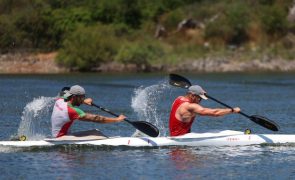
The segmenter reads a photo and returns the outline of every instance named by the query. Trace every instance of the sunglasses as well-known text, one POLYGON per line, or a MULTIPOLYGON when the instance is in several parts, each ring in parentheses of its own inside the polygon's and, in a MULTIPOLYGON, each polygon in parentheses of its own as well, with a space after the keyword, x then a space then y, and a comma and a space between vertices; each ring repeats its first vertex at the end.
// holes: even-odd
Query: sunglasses
POLYGON ((200 102, 202 99, 200 96, 196 95, 193 96, 196 97, 197 97, 200 102))

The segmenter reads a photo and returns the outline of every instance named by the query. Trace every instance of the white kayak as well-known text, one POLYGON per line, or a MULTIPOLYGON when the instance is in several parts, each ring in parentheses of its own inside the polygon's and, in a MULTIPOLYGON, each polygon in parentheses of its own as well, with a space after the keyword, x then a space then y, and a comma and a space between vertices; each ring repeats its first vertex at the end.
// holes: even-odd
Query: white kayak
POLYGON ((188 134, 176 137, 125 137, 95 138, 94 136, 81 138, 81 137, 68 140, 64 139, 49 139, 30 141, 0 141, 0 146, 26 147, 43 146, 66 145, 91 145, 100 146, 104 145, 109 146, 120 146, 143 147, 149 147, 172 146, 240 146, 262 144, 278 144, 295 143, 295 135, 281 134, 244 134, 244 132, 239 131, 227 130, 222 131, 203 133, 188 133, 188 134))

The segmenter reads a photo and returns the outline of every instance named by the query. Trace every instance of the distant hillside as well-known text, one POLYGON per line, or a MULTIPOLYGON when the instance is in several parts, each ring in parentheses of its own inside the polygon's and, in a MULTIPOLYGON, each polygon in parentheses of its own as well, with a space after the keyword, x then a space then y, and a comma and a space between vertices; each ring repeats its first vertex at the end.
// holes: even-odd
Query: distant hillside
POLYGON ((134 64, 138 70, 148 71, 156 67, 179 64, 187 61, 191 62, 207 59, 224 59, 231 61, 245 62, 255 60, 265 61, 265 57, 272 60, 281 59, 292 62, 295 58, 295 9, 293 0, 216 0, 212 1, 200 0, 159 0, 155 1, 145 0, 85 0, 81 1, 75 0, 20 0, 16 1, 8 0, 1 0, 0 5, 0 50, 2 54, 8 53, 31 52, 58 52, 55 62, 64 67, 81 71, 87 71, 96 69, 102 65, 114 62, 125 64, 134 64))

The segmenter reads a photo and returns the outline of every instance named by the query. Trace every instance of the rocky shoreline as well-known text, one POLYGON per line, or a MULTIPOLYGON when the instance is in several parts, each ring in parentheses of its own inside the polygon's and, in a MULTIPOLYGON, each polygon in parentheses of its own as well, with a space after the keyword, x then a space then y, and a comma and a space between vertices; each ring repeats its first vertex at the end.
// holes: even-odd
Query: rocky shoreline
POLYGON ((37 54, 25 53, 15 53, 13 54, 6 54, 0 55, 0 74, 50 74, 63 73, 68 72, 68 70, 64 68, 60 67, 54 62, 54 58, 56 57, 56 53, 41 53, 37 54))
MULTIPOLYGON (((251 61, 241 61, 229 60, 225 58, 205 58, 207 59, 191 60, 185 60, 177 65, 161 65, 149 67, 138 67, 134 64, 130 64, 126 65, 115 62, 103 64, 99 67, 93 69, 93 72, 139 72, 143 71, 154 72, 189 72, 193 73, 202 72, 249 72, 263 71, 272 72, 295 72, 295 60, 289 61, 281 59, 265 58, 261 60, 256 59, 251 61)), ((6 54, 0 55, 0 74, 49 74, 68 73, 74 71, 67 68, 61 67, 56 64, 54 60, 57 53, 53 52, 54 53, 39 53, 35 54, 23 53, 6 54)))

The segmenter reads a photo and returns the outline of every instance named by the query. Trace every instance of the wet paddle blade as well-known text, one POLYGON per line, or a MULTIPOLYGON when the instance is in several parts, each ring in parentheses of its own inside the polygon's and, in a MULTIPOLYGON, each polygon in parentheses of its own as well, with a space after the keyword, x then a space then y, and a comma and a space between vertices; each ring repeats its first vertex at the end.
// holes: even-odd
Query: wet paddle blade
POLYGON ((170 74, 169 77, 169 84, 173 86, 184 88, 188 89, 191 85, 191 82, 187 79, 179 75, 175 74, 170 74))
POLYGON ((279 126, 274 122, 270 120, 265 117, 258 115, 252 115, 251 117, 250 115, 250 120, 251 120, 256 123, 264 127, 273 131, 277 131, 279 130, 279 126))
POLYGON ((147 135, 153 137, 158 137, 159 133, 159 131, 157 127, 150 123, 145 121, 126 121, 131 124, 137 129, 147 135))

